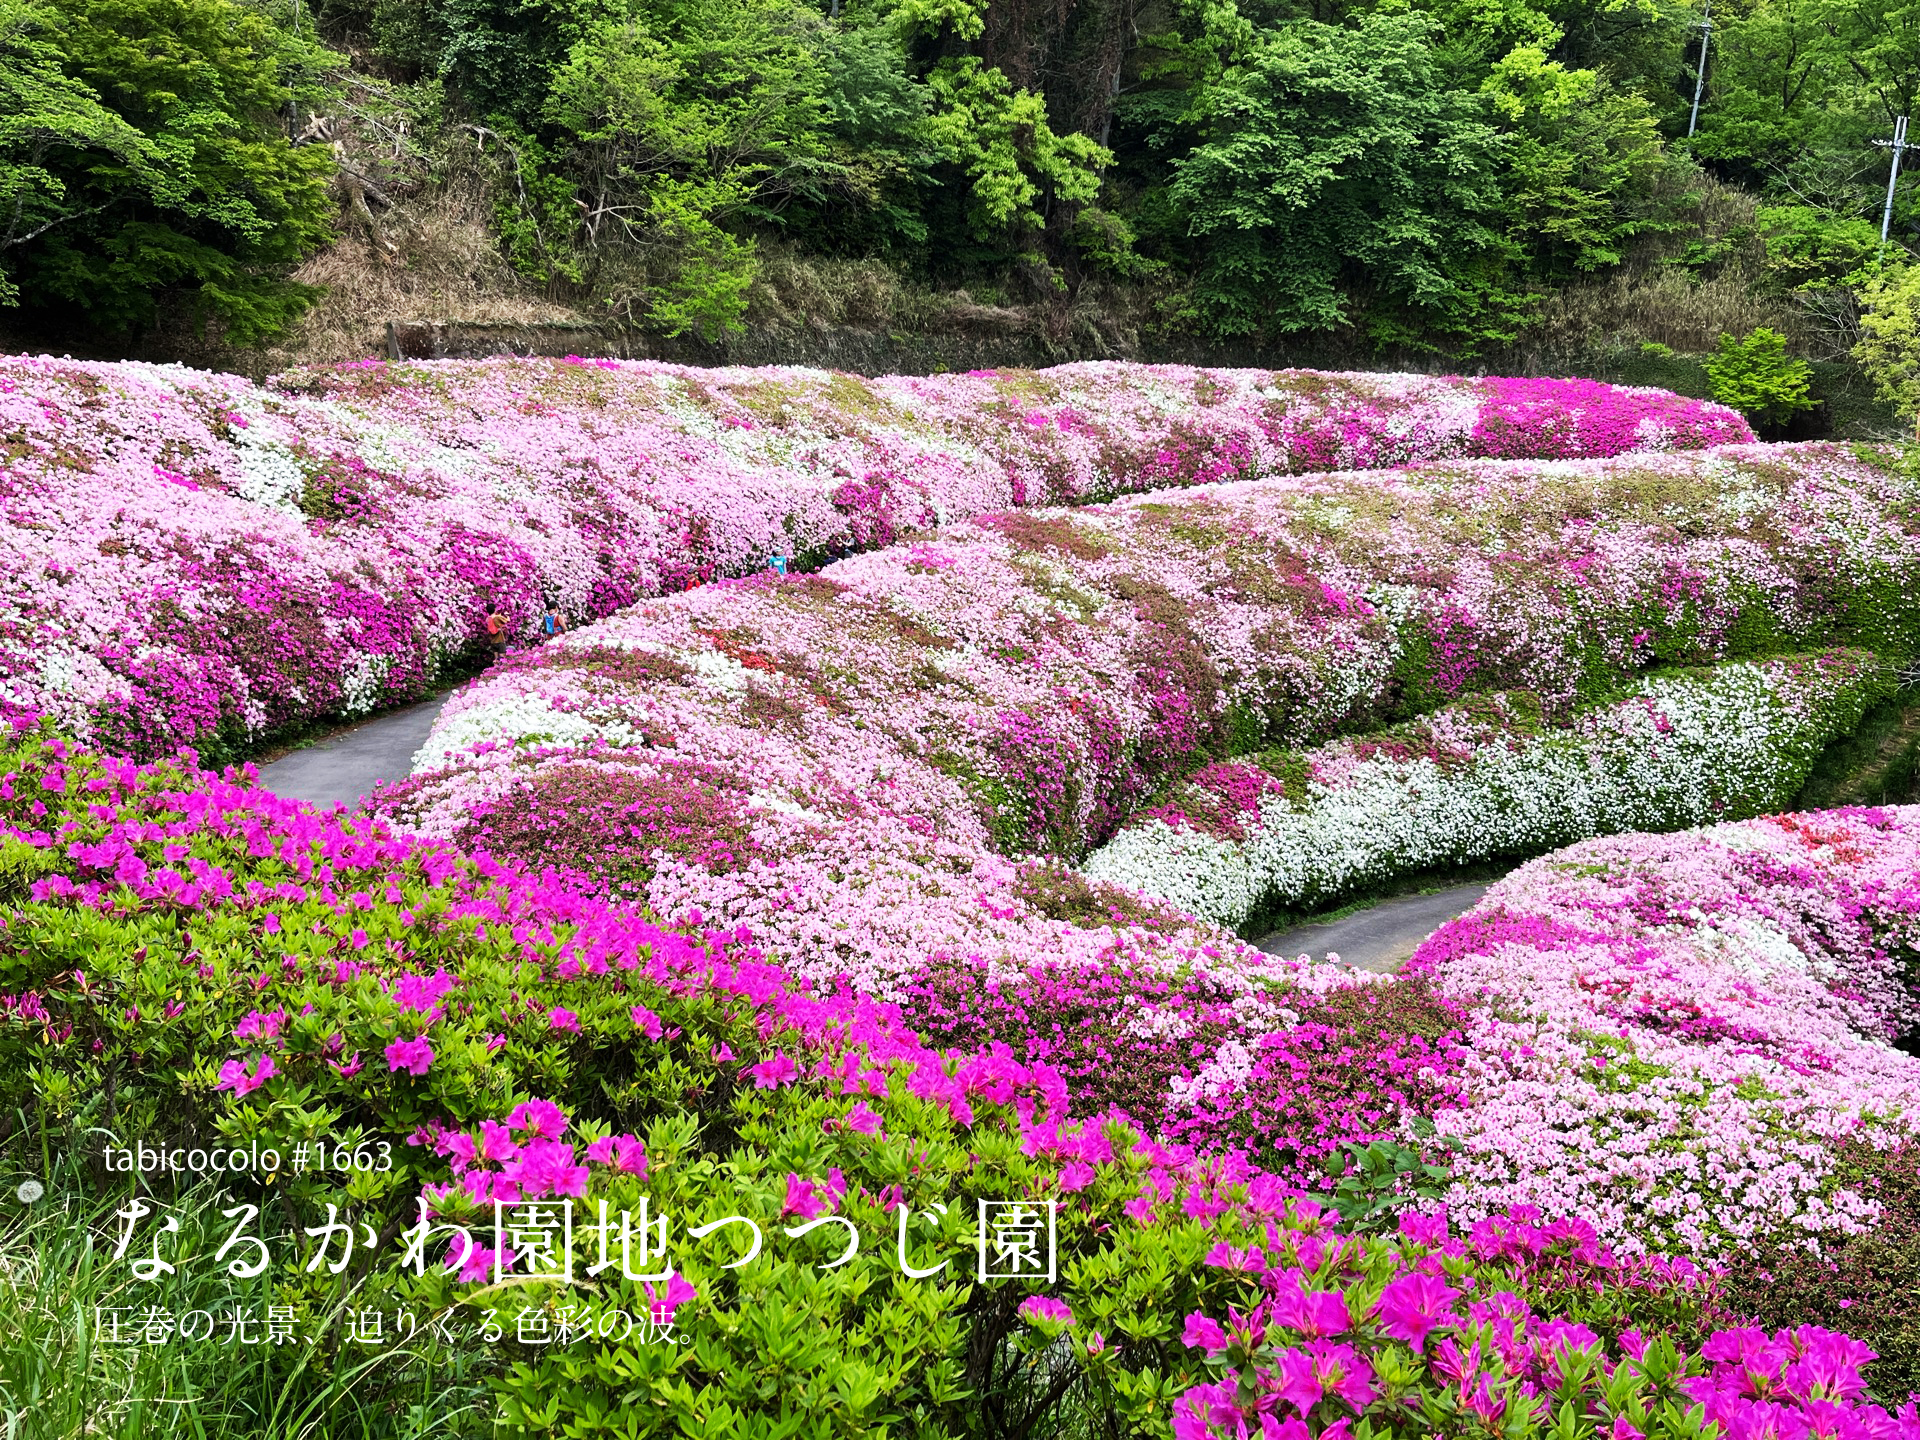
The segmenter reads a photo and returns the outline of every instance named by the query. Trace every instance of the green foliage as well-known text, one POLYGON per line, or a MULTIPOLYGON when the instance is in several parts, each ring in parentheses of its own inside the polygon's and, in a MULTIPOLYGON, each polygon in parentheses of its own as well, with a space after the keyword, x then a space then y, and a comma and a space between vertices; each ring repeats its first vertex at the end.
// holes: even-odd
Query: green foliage
POLYGON ((1434 25, 1426 16, 1379 14, 1348 27, 1302 21, 1255 35, 1193 94, 1177 122, 1193 143, 1172 165, 1168 194, 1180 229, 1195 242, 1194 308, 1201 324, 1218 337, 1281 333, 1361 324, 1380 342, 1415 342, 1432 333, 1471 343, 1512 337, 1525 314, 1525 297, 1510 281, 1515 249, 1503 234, 1499 171, 1504 145, 1476 97, 1451 88, 1433 46, 1434 25))
POLYGON ((740 240, 713 223, 706 196, 697 187, 660 185, 651 196, 650 213, 662 238, 676 251, 676 263, 669 278, 650 292, 647 315, 652 324, 672 337, 692 331, 709 341, 744 327, 748 291, 757 273, 752 240, 740 240))
MULTIPOLYGON (((25 0, 0 0, 0 211, 8 225, 0 241, 0 263, 16 247, 28 244, 72 216, 66 179, 53 168, 61 154, 85 155, 97 163, 117 163, 135 173, 151 173, 157 156, 145 135, 103 105, 91 89, 62 73, 59 49, 48 40, 52 14, 25 0)), ((16 303, 19 290, 0 268, 0 302, 16 303)))
POLYGON ((1863 336, 1852 354, 1873 381, 1878 397, 1893 404, 1898 414, 1910 420, 1920 416, 1920 266, 1903 266, 1875 278, 1866 289, 1861 324, 1863 336))
MULTIPOLYGON (((185 293, 240 340, 282 329, 313 297, 282 278, 326 236, 326 147, 287 144, 288 93, 347 67, 288 26, 301 13, 378 70, 422 77, 413 134, 473 132, 499 161, 496 227, 511 263, 562 301, 589 302, 658 331, 717 339, 743 326, 765 254, 883 257, 918 290, 966 289, 979 302, 1040 304, 1057 341, 1082 285, 1098 280, 1103 311, 1150 319, 1146 334, 1261 343, 1320 336, 1338 349, 1469 354, 1546 340, 1609 291, 1606 277, 1676 265, 1694 282, 1752 286, 1769 306, 1801 306, 1828 340, 1851 334, 1852 301, 1885 262, 1876 238, 1885 163, 1866 144, 1920 102, 1920 0, 1747 0, 1717 16, 1701 132, 1685 144, 1694 12, 1638 0, 1394 0, 1177 0, 1144 8, 1113 0, 1054 6, 993 0, 307 0, 0 0, 0 302, 87 307, 107 326, 148 324, 167 293, 185 293), (1761 195, 1760 220, 1727 212, 1728 181, 1761 195)), ((363 100, 331 80, 299 109, 367 121, 363 100)), ((1920 187, 1896 194, 1895 244, 1920 233, 1920 187)))
POLYGON ((524 130, 537 126, 547 105, 554 75, 597 22, 617 23, 622 11, 587 0, 434 0, 418 7, 426 13, 410 43, 478 116, 524 130))
POLYGON ((1621 263, 1631 242, 1641 235, 1674 229, 1676 223, 1642 200, 1656 174, 1673 163, 1665 153, 1651 105, 1639 96, 1621 93, 1603 76, 1591 70, 1567 70, 1536 46, 1514 48, 1493 66, 1482 90, 1511 131, 1507 150, 1510 242, 1531 254, 1534 274, 1559 281, 1621 263))
POLYGON ((11 209, 0 258, 7 270, 0 297, 17 292, 26 304, 76 306, 103 327, 124 330, 149 324, 167 292, 182 292, 241 344, 278 332, 304 311, 317 292, 284 280, 286 270, 329 238, 327 184, 332 164, 324 147, 296 148, 281 134, 275 112, 289 99, 289 72, 312 59, 309 47, 233 0, 69 0, 43 11, 27 0, 8 0, 0 15, 0 83, 20 107, 0 122, 0 197, 11 209))
POLYGON ((1814 406, 1808 393, 1811 371, 1806 362, 1786 355, 1786 338, 1768 327, 1757 327, 1743 341, 1722 333, 1716 352, 1704 362, 1714 399, 1736 409, 1757 425, 1781 426, 1796 413, 1814 406))
POLYGON ((1339 1167, 1332 1172, 1332 1192, 1312 1197, 1339 1214, 1353 1229, 1376 1230, 1388 1228, 1399 1212, 1411 1206, 1437 1201, 1445 1192, 1452 1178, 1448 1168, 1428 1163, 1418 1151, 1385 1139, 1367 1145, 1350 1147, 1339 1167))
MULTIPOLYGON (((261 1316, 272 1287, 237 1285, 209 1264, 140 1284, 111 1253, 127 1193, 100 1192, 78 1158, 69 1152, 54 1162, 44 1200, 29 1207, 11 1203, 0 1232, 0 1391, 14 1407, 10 1440, 64 1440, 96 1434, 137 1440, 156 1435, 234 1436, 323 1432, 340 1440, 433 1440, 470 1434, 490 1405, 485 1375, 493 1367, 483 1349, 443 1344, 431 1326, 388 1347, 330 1357, 301 1346, 222 1346, 226 1314, 239 1302, 261 1316), (196 1312, 223 1317, 213 1340, 203 1344, 135 1345, 104 1343, 96 1336, 96 1315, 127 1315, 149 1305, 175 1316, 196 1312), (183 1412, 193 1415, 192 1431, 177 1429, 172 1417, 183 1412)), ((210 1257, 228 1237, 221 1211, 234 1200, 204 1181, 171 1198, 184 1216, 182 1247, 210 1257)), ((344 1304, 334 1325, 345 1326, 344 1304)))
POLYGON ((1876 226, 1867 220, 1805 205, 1761 206, 1756 215, 1766 243, 1768 272, 1778 283, 1789 289, 1804 290, 1860 285, 1883 251, 1876 226))
POLYGON ((1044 198, 1080 204, 1091 201, 1099 191, 1098 172, 1112 157, 1086 135, 1057 135, 1048 123, 1043 99, 1033 92, 1015 88, 1003 73, 970 56, 938 64, 927 79, 934 106, 928 131, 950 161, 964 172, 970 189, 970 220, 976 235, 1037 227, 1042 221, 1039 206, 1044 198))
POLYGON ((646 317, 672 335, 694 330, 710 338, 739 327, 756 269, 753 243, 724 229, 728 221, 828 183, 833 171, 825 136, 832 119, 827 76, 814 40, 819 18, 791 0, 681 0, 596 26, 577 42, 553 77, 543 116, 564 145, 559 162, 581 211, 578 244, 592 256, 617 234, 651 258, 646 317))
MULTIPOLYGON (((898 40, 877 24, 831 27, 802 0, 675 0, 559 27, 578 36, 544 76, 540 103, 526 101, 524 84, 493 96, 507 113, 498 125, 515 136, 516 182, 500 222, 513 260, 530 275, 596 287, 604 300, 671 335, 692 332, 710 340, 740 328, 758 268, 755 229, 782 228, 796 206, 802 225, 845 209, 873 214, 868 230, 919 240, 925 225, 899 203, 898 191, 949 147, 928 117, 930 89, 905 76, 898 40)), ((1030 115, 1007 121, 1044 151, 1059 144, 1030 115)), ((454 74, 472 45, 443 51, 442 66, 454 74)), ((984 137, 994 117, 974 116, 984 137)))
POLYGON ((1704 156, 1754 165, 1792 166, 1812 153, 1858 146, 1890 129, 1893 116, 1908 113, 1920 88, 1920 4, 1907 0, 1865 5, 1852 0, 1762 0, 1716 15, 1710 93, 1703 108, 1696 152, 1704 156))

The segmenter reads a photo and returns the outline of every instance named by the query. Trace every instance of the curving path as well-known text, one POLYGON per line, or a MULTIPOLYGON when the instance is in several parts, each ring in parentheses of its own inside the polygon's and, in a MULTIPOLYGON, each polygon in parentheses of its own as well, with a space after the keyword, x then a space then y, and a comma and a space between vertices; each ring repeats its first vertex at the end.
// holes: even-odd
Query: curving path
POLYGON ((442 696, 373 718, 258 768, 259 784, 284 797, 306 801, 323 808, 338 804, 354 807, 380 784, 404 779, 411 773, 413 757, 427 737, 447 696, 442 696))
POLYGON ((1487 882, 1458 885, 1436 892, 1391 898, 1337 920, 1302 925, 1269 934, 1256 942, 1259 949, 1273 955, 1336 954, 1341 962, 1359 969, 1387 972, 1397 970, 1433 931, 1465 911, 1489 888, 1487 882))
MULTIPOLYGON (((442 696, 370 719, 259 768, 259 783, 278 794, 320 806, 355 806, 381 784, 404 779, 411 773, 413 757, 427 737, 447 697, 442 696)), ((1471 906, 1488 887, 1474 882, 1431 893, 1391 898, 1336 920, 1302 925, 1269 934, 1257 941, 1258 949, 1277 955, 1336 953, 1343 964, 1371 971, 1396 971, 1430 933, 1471 906)))

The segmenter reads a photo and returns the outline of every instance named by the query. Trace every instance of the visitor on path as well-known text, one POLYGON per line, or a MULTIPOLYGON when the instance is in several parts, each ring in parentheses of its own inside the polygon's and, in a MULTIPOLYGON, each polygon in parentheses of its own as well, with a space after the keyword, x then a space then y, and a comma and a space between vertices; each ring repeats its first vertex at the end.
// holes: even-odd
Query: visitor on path
POLYGON ((496 652, 504 651, 508 637, 508 622, 501 610, 495 609, 486 616, 486 626, 490 644, 496 652))
POLYGON ((541 623, 541 631, 544 638, 550 639, 565 631, 565 623, 554 605, 548 604, 545 608, 541 623))

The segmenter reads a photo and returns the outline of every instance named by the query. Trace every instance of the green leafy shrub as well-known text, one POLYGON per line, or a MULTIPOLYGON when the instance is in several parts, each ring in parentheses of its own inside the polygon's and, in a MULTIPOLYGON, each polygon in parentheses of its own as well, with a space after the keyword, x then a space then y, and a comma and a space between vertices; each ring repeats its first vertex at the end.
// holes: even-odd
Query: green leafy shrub
POLYGON ((1439 1199, 1452 1175, 1446 1167, 1429 1163, 1419 1151, 1383 1139, 1364 1146, 1350 1146, 1344 1157, 1329 1169, 1330 1193, 1314 1197, 1340 1216, 1347 1225, 1357 1229, 1378 1229, 1405 1209, 1439 1199))
POLYGON ((1885 1152, 1856 1142, 1843 1151, 1842 1162, 1850 1183, 1882 1209, 1862 1233, 1828 1241, 1818 1251, 1786 1244, 1766 1247, 1752 1263, 1731 1273, 1728 1306, 1752 1314, 1760 1325, 1812 1323, 1843 1329, 1868 1343, 1880 1356, 1865 1371, 1877 1397, 1895 1407, 1920 1391, 1920 1146, 1910 1144, 1885 1152))
POLYGON ((1737 410, 1757 425, 1780 427, 1796 414, 1815 407, 1808 392, 1812 371, 1805 361, 1787 356, 1785 336, 1765 326, 1756 328, 1741 341, 1723 332, 1715 353, 1704 362, 1714 399, 1737 410))
POLYGON ((1873 381, 1878 398, 1891 403, 1899 415, 1909 420, 1920 416, 1920 266, 1903 266, 1876 277, 1863 294, 1862 338, 1852 355, 1873 381))
POLYGON ((1815 207, 1800 205, 1761 206, 1755 213, 1766 243, 1768 274, 1788 289, 1815 289, 1858 284, 1861 273, 1879 257, 1881 245, 1876 225, 1856 216, 1837 215, 1815 207))

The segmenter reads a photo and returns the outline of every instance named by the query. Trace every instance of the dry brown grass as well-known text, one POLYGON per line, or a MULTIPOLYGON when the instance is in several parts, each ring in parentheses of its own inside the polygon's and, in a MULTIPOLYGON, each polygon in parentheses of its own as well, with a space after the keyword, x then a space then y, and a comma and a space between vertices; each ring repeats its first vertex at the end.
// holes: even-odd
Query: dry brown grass
POLYGON ((758 275, 749 295, 749 323, 786 327, 844 325, 873 329, 897 329, 914 301, 900 275, 881 261, 806 257, 763 245, 758 275))
POLYGON ((1548 295, 1525 341, 1545 353, 1633 347, 1649 342, 1661 343, 1685 354, 1712 351, 1721 332, 1745 335, 1757 326, 1771 326, 1798 346, 1802 317, 1793 306, 1755 291, 1747 275, 1729 271, 1698 281, 1681 268, 1664 266, 1644 269, 1623 269, 1597 281, 1571 286, 1548 295))
POLYGON ((1766 249, 1758 233, 1755 196, 1703 173, 1676 168, 1658 183, 1684 188, 1689 200, 1675 208, 1688 225, 1679 236, 1647 236, 1623 266, 1601 277, 1567 286, 1548 295, 1516 348, 1538 361, 1657 343, 1687 355, 1713 351, 1721 332, 1742 335, 1763 324, 1785 334, 1796 353, 1807 349, 1810 338, 1803 309, 1788 298, 1767 293, 1762 283, 1766 249), (1689 244, 1703 264, 1682 263, 1689 244))
POLYGON ((381 233, 393 250, 382 250, 359 227, 306 262, 292 278, 327 288, 323 299, 284 340, 262 353, 265 368, 276 370, 298 364, 335 362, 384 355, 388 321, 431 320, 507 324, 579 322, 579 311, 545 297, 508 267, 488 229, 489 207, 484 198, 462 188, 438 188, 399 204, 381 217, 381 233))

